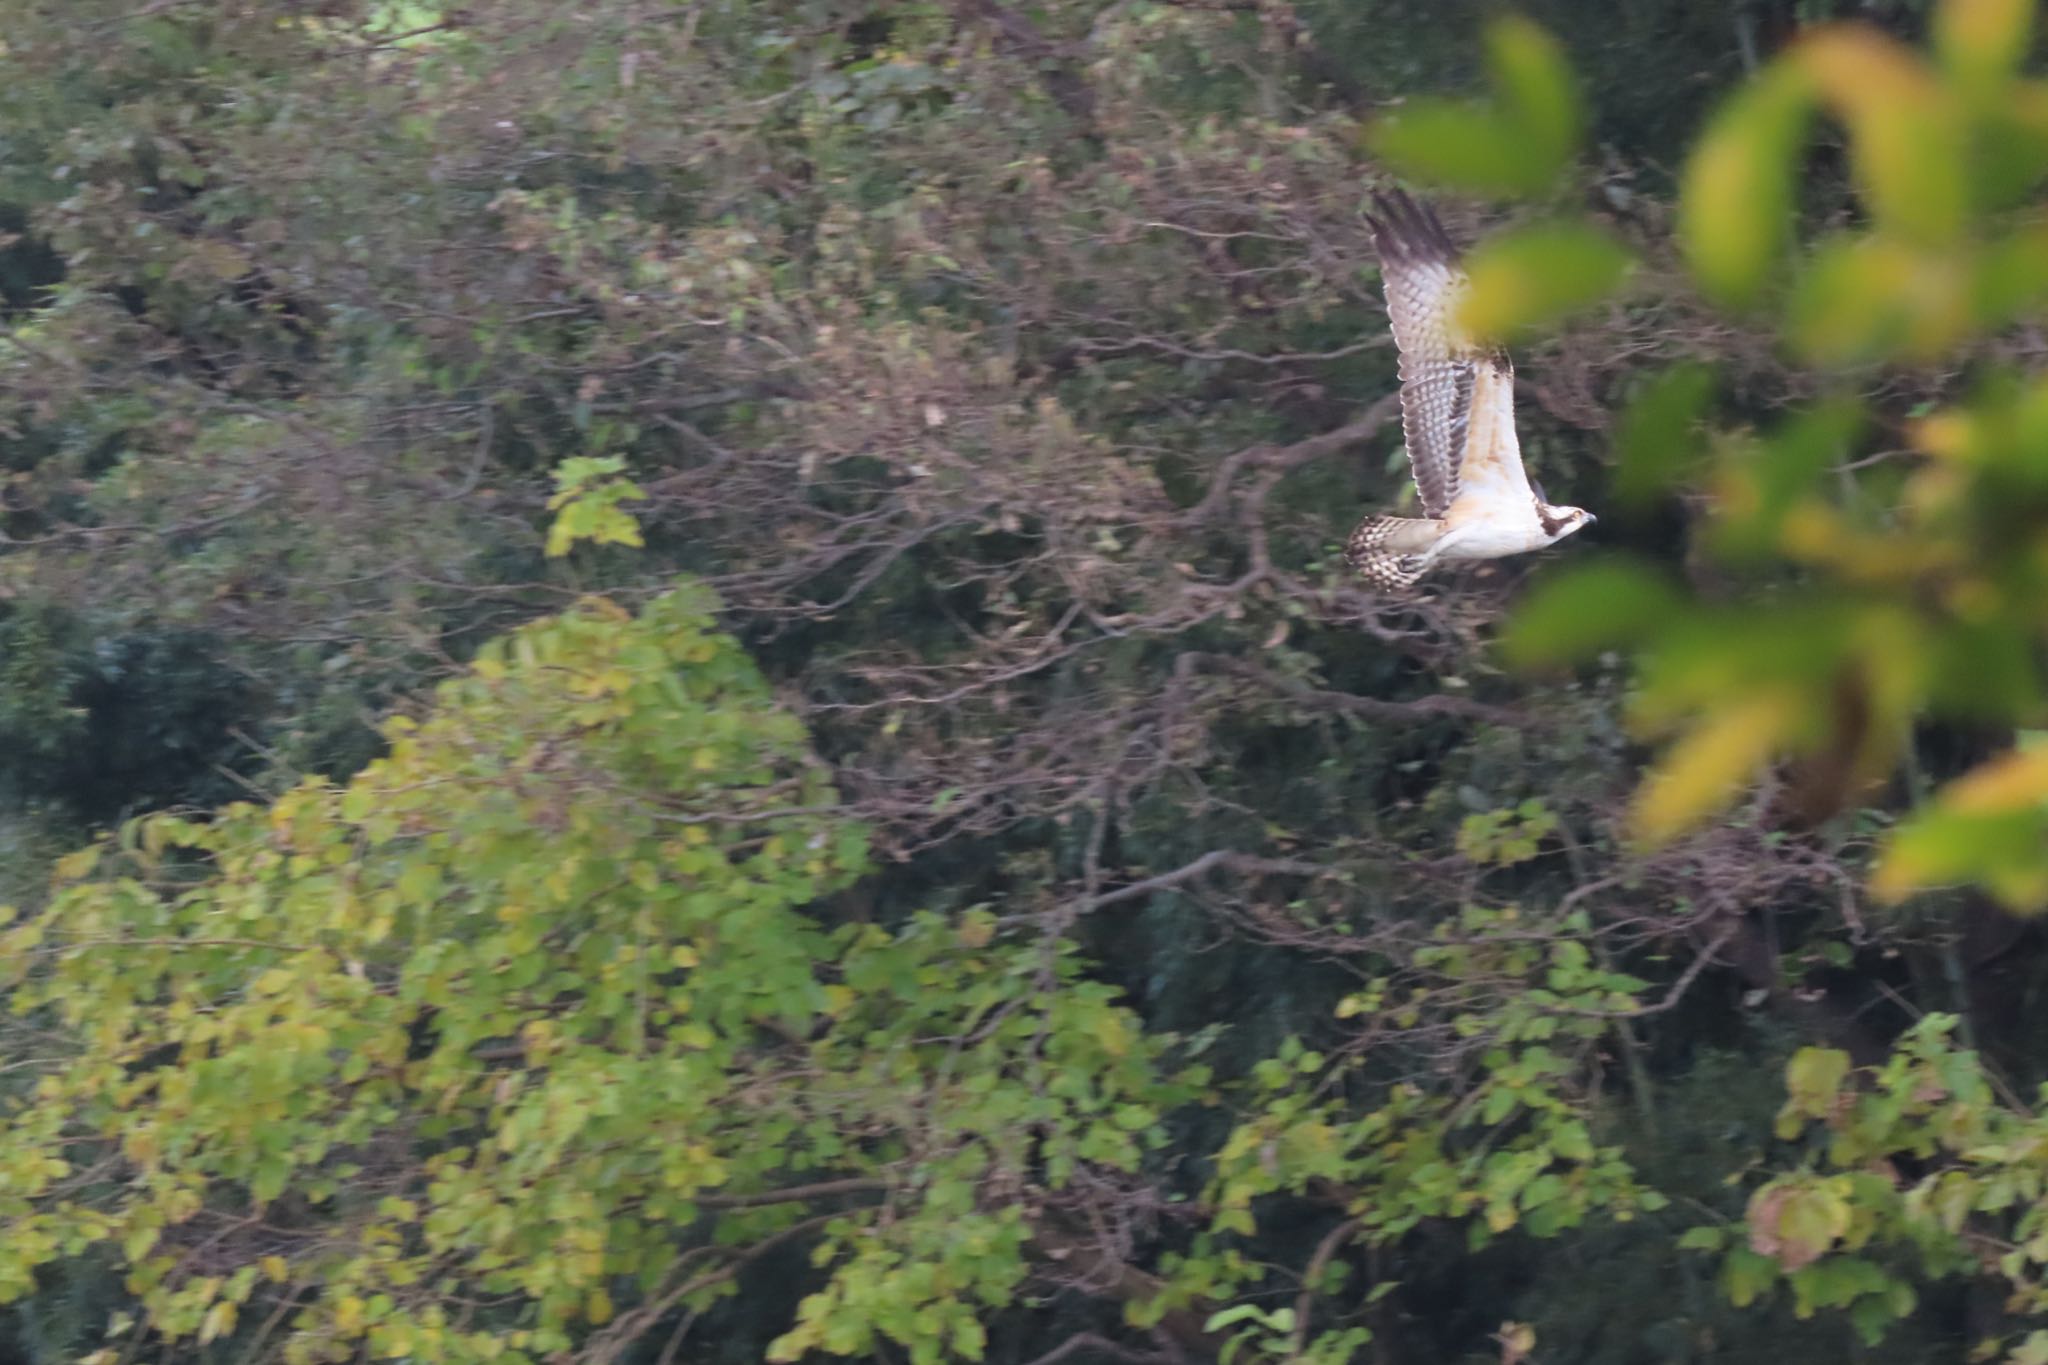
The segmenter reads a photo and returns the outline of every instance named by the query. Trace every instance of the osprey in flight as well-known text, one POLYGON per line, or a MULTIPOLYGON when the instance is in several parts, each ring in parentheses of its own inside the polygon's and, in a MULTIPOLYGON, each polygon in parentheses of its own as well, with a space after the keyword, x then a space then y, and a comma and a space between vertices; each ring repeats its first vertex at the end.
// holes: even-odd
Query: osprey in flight
POLYGON ((1550 505, 1526 475, 1514 426, 1513 368, 1504 350, 1476 343, 1461 333, 1454 313, 1469 283, 1457 249, 1435 214, 1399 192, 1374 195, 1379 217, 1366 216, 1382 265, 1383 283, 1399 364, 1405 444, 1424 512, 1421 518, 1369 516, 1351 533, 1346 546, 1347 561, 1383 592, 1405 590, 1440 560, 1492 559, 1548 546, 1596 520, 1582 508, 1550 505))

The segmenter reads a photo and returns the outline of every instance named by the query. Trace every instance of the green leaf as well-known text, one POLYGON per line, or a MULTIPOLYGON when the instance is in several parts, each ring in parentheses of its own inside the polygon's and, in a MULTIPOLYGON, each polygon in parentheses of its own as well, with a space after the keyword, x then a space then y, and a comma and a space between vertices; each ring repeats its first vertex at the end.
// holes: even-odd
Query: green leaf
POLYGON ((1212 1333, 1244 1321, 1264 1321, 1264 1310, 1254 1304, 1239 1304, 1212 1313, 1203 1323, 1203 1332, 1212 1333))
POLYGON ((2027 52, 2035 19, 2036 0, 1944 0, 1933 9, 1932 34, 1934 47, 1955 88, 1971 98, 1987 103, 1996 99, 2018 69, 2027 52))
POLYGON ((1683 600, 1659 570, 1618 557, 1584 564, 1546 579, 1517 610, 1502 638, 1503 654, 1512 665, 1524 669, 1580 662, 1601 651, 1634 643, 1675 614, 1683 600))
POLYGON ((1731 1246, 1722 1268, 1722 1282, 1731 1303, 1738 1308, 1747 1307, 1775 1283, 1779 1273, 1776 1263, 1742 1245, 1731 1246))
POLYGON ((2006 1357, 2008 1365, 2048 1365, 2048 1330, 2037 1330, 2029 1333, 2006 1357))
POLYGON ((1482 193, 1523 194, 1538 192, 1548 180, 1532 176, 1531 166, 1514 140, 1503 132, 1500 120, 1492 111, 1476 106, 1432 100, 1419 100, 1373 125, 1369 138, 1372 152, 1401 175, 1456 189, 1482 193))
POLYGON ((1488 1091, 1480 1112, 1480 1122, 1490 1126, 1502 1122, 1517 1107, 1517 1097, 1514 1091, 1503 1085, 1497 1084, 1488 1091))
POLYGON ((1887 234, 1921 247, 1951 248, 1958 244, 1966 227, 1970 203, 1966 178, 1971 164, 1959 104, 1912 51, 1873 26, 1835 25, 1816 30, 1788 53, 1788 59, 1849 125, 1853 172, 1877 225, 1887 234))
POLYGON ((1559 1125, 1551 1141, 1551 1146, 1559 1158, 1584 1164, 1593 1160, 1595 1151, 1589 1132, 1584 1123, 1576 1120, 1572 1120, 1559 1125))
POLYGON ((1704 453, 1704 443, 1698 429, 1715 392, 1716 378, 1711 367, 1687 361, 1658 372, 1621 413, 1616 439, 1617 465, 1613 486, 1617 499, 1626 506, 1642 508, 1685 475, 1704 453))
POLYGON ((1796 697, 1779 690, 1760 689, 1747 696, 1735 698, 1716 708, 1666 751, 1651 774, 1643 781, 1631 806, 1628 825, 1632 840, 1642 847, 1655 848, 1695 826, 1712 813, 1726 806, 1757 774, 1766 760, 1789 742, 1801 723, 1803 711, 1796 697))
POLYGON ((1484 36, 1487 65, 1500 113, 1514 131, 1521 148, 1533 163, 1529 173, 1532 179, 1540 174, 1545 184, 1562 173, 1576 154, 1584 120, 1580 97, 1563 48, 1551 34, 1525 17, 1509 14, 1491 21, 1484 36))
POLYGON ((1994 329, 2035 310, 2048 295, 2048 229, 2037 224, 2024 226, 1991 242, 1978 254, 1970 283, 1969 320, 1976 330, 1994 329))
POLYGON ((1812 404, 1777 429, 1759 438, 1725 442, 1715 476, 1721 500, 1720 515, 1710 528, 1709 542, 1717 554, 1732 562, 1770 562, 1779 551, 1786 518, 1810 495, 1830 469, 1845 459, 1869 419, 1863 404, 1853 396, 1839 395, 1812 404))
POLYGON ((1786 1087, 1791 1097, 1809 1116, 1820 1117, 1827 1113, 1849 1073, 1852 1059, 1842 1050, 1810 1047, 1800 1048, 1787 1063, 1785 1070, 1786 1087))
POLYGON ((625 466, 621 457, 576 457, 564 460, 555 470, 557 490, 547 505, 558 512, 547 537, 546 555, 558 558, 581 540, 638 547, 644 545, 637 522, 619 506, 622 502, 644 500, 647 495, 636 483, 618 476, 625 466))
POLYGON ((1813 109, 1813 93, 1804 78, 1789 69, 1775 68, 1734 95, 1714 116, 1688 159, 1682 181, 1678 225, 1681 249, 1693 275, 1707 293, 1731 308, 1751 305, 1759 298, 1789 234, 1796 157, 1813 109))
POLYGON ((1581 223, 1555 222, 1535 225, 1491 238, 1471 253, 1466 263, 1471 286, 1458 311, 1461 324, 1475 338, 1508 342, 1610 297, 1634 264, 1628 252, 1607 233, 1581 223))
POLYGON ((1549 33, 1526 19, 1511 15, 1492 22, 1484 38, 1492 99, 1485 104, 1420 99, 1374 125, 1368 137, 1375 154, 1404 175, 1477 192, 1527 196, 1548 190, 1576 156, 1584 118, 1581 102, 1563 50, 1549 33))
POLYGON ((1725 1228, 1714 1225, 1700 1225, 1688 1229, 1679 1237, 1676 1244, 1678 1249, 1711 1252, 1719 1251, 1728 1244, 1729 1234, 1725 1228))
POLYGON ((2031 81, 2006 87, 1987 107, 1978 107, 1975 168, 1978 207, 1989 210, 2021 204, 2048 174, 2048 84, 2031 81))
POLYGON ((2035 913, 2048 904, 2048 796, 2048 748, 2016 750, 1984 764, 1945 787, 1930 804, 1897 829, 1886 845, 1870 886, 1880 898, 1894 902, 1919 889, 1951 882, 1976 881, 2017 913, 2035 913))
POLYGON ((1801 270, 1787 308, 1788 337, 1807 360, 1824 365, 1859 363, 1898 357, 1931 360, 1951 348, 1972 330, 1976 281, 1968 258, 1955 250, 1921 251, 1893 238, 1841 234, 1819 245, 1801 270))

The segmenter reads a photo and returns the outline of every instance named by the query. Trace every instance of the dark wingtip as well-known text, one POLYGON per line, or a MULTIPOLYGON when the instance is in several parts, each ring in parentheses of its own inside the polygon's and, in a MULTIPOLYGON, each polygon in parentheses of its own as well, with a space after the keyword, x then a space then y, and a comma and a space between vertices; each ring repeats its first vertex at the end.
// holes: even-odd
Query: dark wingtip
POLYGON ((1396 187, 1372 192, 1372 200, 1378 216, 1365 215, 1377 252, 1385 259, 1436 260, 1452 264, 1460 258, 1459 250, 1433 210, 1417 201, 1405 191, 1396 187))
POLYGON ((1377 189, 1372 192, 1372 199, 1375 207, 1388 222, 1395 222, 1415 216, 1419 207, 1408 193, 1397 187, 1386 189, 1377 189))

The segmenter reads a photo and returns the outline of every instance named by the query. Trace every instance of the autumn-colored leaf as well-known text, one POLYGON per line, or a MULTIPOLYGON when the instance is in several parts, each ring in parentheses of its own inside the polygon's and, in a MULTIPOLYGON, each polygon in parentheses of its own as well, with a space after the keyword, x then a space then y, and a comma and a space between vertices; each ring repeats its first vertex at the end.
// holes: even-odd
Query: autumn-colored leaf
POLYGON ((1710 294, 1730 306, 1748 306, 1758 299, 1790 234, 1795 159, 1812 110, 1813 94, 1809 82, 1795 69, 1776 67, 1734 95, 1715 115, 1689 157, 1682 182, 1678 226, 1680 244, 1693 275, 1710 294))
POLYGON ((1791 56, 1819 94, 1850 125, 1852 165, 1862 191, 1880 225, 1921 246, 1953 246, 1961 238, 1970 206, 1966 178, 1969 164, 1959 105, 1917 55, 1873 26, 1839 23, 1821 28, 1803 37, 1791 56))
POLYGON ((1637 841, 1652 846, 1667 842, 1727 805, 1756 776, 1764 763, 1790 740, 1803 720, 1803 706, 1792 694, 1765 692, 1746 698, 1733 699, 1700 722, 1663 756, 1640 790, 1630 813, 1630 828, 1637 841))
POLYGON ((1969 97, 1980 100, 1994 99, 2025 57, 2035 22, 2036 0, 1943 0, 1935 7, 1931 30, 1934 48, 1955 87, 1969 97))

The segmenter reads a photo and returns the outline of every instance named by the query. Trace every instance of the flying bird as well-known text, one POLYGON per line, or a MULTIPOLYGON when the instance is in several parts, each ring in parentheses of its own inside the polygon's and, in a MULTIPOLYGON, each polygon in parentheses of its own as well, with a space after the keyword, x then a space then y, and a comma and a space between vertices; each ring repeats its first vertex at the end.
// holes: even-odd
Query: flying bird
POLYGON ((1456 311, 1470 284, 1458 250, 1433 212, 1399 191, 1374 196, 1378 216, 1366 216, 1382 265, 1383 286, 1399 359, 1400 397, 1406 450, 1422 505, 1422 518, 1370 515, 1351 533, 1346 545, 1346 560, 1381 591, 1405 591, 1440 561, 1498 558, 1549 546, 1596 520, 1582 508, 1549 504, 1527 476, 1514 427, 1513 367, 1504 349, 1474 341, 1457 324, 1456 311))

